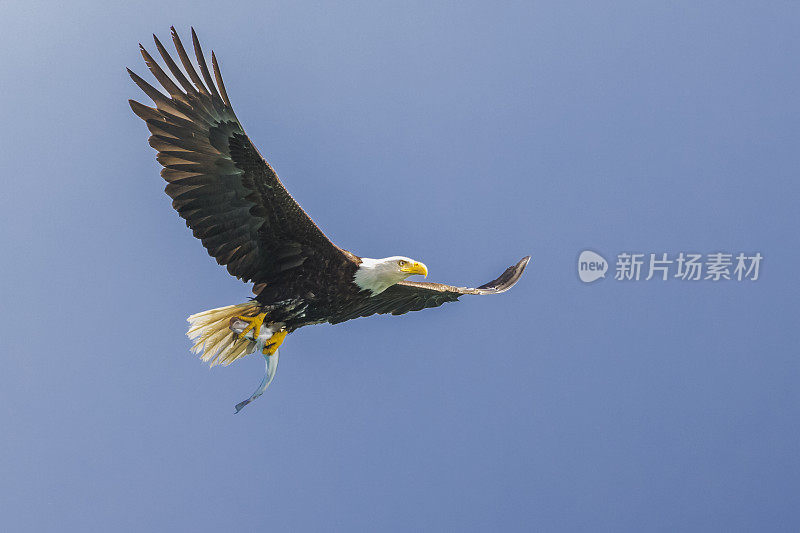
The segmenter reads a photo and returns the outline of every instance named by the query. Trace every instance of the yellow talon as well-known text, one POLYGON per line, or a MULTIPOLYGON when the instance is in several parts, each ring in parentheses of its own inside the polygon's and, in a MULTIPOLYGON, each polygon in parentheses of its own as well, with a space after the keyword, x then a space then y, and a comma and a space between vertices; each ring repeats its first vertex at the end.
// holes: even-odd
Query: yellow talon
POLYGON ((264 347, 262 353, 269 356, 273 355, 278 349, 285 339, 288 333, 286 330, 281 330, 273 334, 264 347))
POLYGON ((257 338, 260 332, 260 329, 266 317, 266 313, 261 313, 253 317, 237 316, 236 318, 243 321, 247 322, 249 324, 238 336, 239 339, 243 338, 251 330, 253 330, 253 339, 257 338))

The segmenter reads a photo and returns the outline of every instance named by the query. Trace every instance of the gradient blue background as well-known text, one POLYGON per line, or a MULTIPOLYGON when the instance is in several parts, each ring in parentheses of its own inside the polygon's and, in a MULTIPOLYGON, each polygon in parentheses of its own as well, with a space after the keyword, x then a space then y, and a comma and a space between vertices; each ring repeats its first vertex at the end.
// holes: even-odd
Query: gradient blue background
POLYGON ((102 3, 4 2, 0 8, 2 110, 0 312, 0 526, 6 531, 358 531, 553 531, 798 530, 800 526, 800 360, 798 352, 798 170, 800 166, 800 6, 790 2, 566 2, 493 4, 235 2, 142 2, 114 7, 102 3), (146 74, 136 43, 149 44, 152 31, 166 40, 171 23, 186 37, 194 24, 207 51, 216 50, 234 106, 252 138, 305 208, 336 243, 365 256, 408 255, 427 262, 432 279, 468 285, 488 281, 524 254, 534 259, 514 291, 401 317, 379 317, 301 330, 285 342, 277 378, 266 395, 235 417, 232 408, 258 385, 264 362, 254 357, 211 372, 189 353, 185 317, 193 312, 246 300, 250 291, 214 263, 169 206, 144 124, 129 111, 127 98, 145 98, 124 73, 125 65, 146 74), (579 282, 574 261, 584 247, 604 252, 759 251, 765 256, 759 282, 579 282))

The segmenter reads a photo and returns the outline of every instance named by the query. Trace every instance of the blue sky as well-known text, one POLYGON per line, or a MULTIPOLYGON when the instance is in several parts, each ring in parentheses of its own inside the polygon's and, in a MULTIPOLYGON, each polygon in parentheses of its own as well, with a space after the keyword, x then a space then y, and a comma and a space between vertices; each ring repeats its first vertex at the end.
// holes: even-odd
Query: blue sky
POLYGON ((4 107, 0 167, 3 172, 0 344, 5 360, 0 377, 0 522, 5 530, 487 531, 797 530, 800 469, 797 209, 800 125, 800 7, 794 3, 653 2, 443 3, 221 3, 146 1, 113 6, 102 3, 5 2, 0 9, 4 107), (136 43, 167 36, 172 23, 187 37, 190 24, 219 59, 231 99, 249 134, 300 203, 336 243, 364 256, 407 255, 426 262, 432 280, 472 285, 486 282, 525 254, 534 256, 526 274, 511 292, 399 317, 378 317, 300 330, 286 339, 276 379, 265 396, 234 417, 233 406, 253 392, 264 363, 251 357, 225 369, 209 370, 191 355, 184 333, 188 314, 245 300, 250 290, 217 266, 170 208, 143 123, 129 111, 127 98, 143 98, 123 69, 146 73, 136 43), (586 248, 613 260, 618 252, 759 252, 765 257, 757 282, 579 282, 575 259, 586 248))

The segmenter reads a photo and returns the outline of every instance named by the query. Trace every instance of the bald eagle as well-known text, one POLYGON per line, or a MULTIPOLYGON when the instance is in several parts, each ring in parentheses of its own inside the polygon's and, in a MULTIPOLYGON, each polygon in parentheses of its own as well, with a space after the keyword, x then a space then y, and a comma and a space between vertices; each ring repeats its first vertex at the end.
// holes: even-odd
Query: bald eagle
POLYGON ((469 294, 482 295, 502 293, 516 284, 529 260, 529 255, 504 271, 497 279, 475 288, 405 280, 411 275, 428 275, 426 264, 401 255, 378 259, 357 256, 331 242, 283 186, 278 177, 247 136, 230 103, 214 52, 212 56, 213 79, 194 29, 191 33, 198 74, 173 26, 171 35, 183 72, 154 34, 155 45, 172 78, 166 73, 140 43, 140 51, 149 70, 167 93, 158 90, 129 69, 130 77, 155 104, 153 108, 130 99, 132 111, 145 121, 150 132, 149 143, 158 153, 157 158, 173 206, 212 257, 232 275, 253 285, 254 296, 249 302, 205 311, 190 316, 188 335, 195 343, 191 350, 211 365, 225 365, 259 350, 266 359, 266 373, 256 393, 236 406, 236 412, 263 393, 275 375, 279 348, 287 334, 303 326, 324 323, 335 324, 356 318, 389 313, 396 315, 442 305, 469 294))

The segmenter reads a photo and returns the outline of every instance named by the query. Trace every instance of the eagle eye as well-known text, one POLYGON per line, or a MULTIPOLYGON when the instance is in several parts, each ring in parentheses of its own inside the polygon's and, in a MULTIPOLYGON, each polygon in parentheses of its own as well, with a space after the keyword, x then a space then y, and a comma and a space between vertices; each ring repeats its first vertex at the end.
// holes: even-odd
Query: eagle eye
POLYGON ((399 266, 404 266, 408 263, 404 260, 399 260, 398 263, 399 266))

